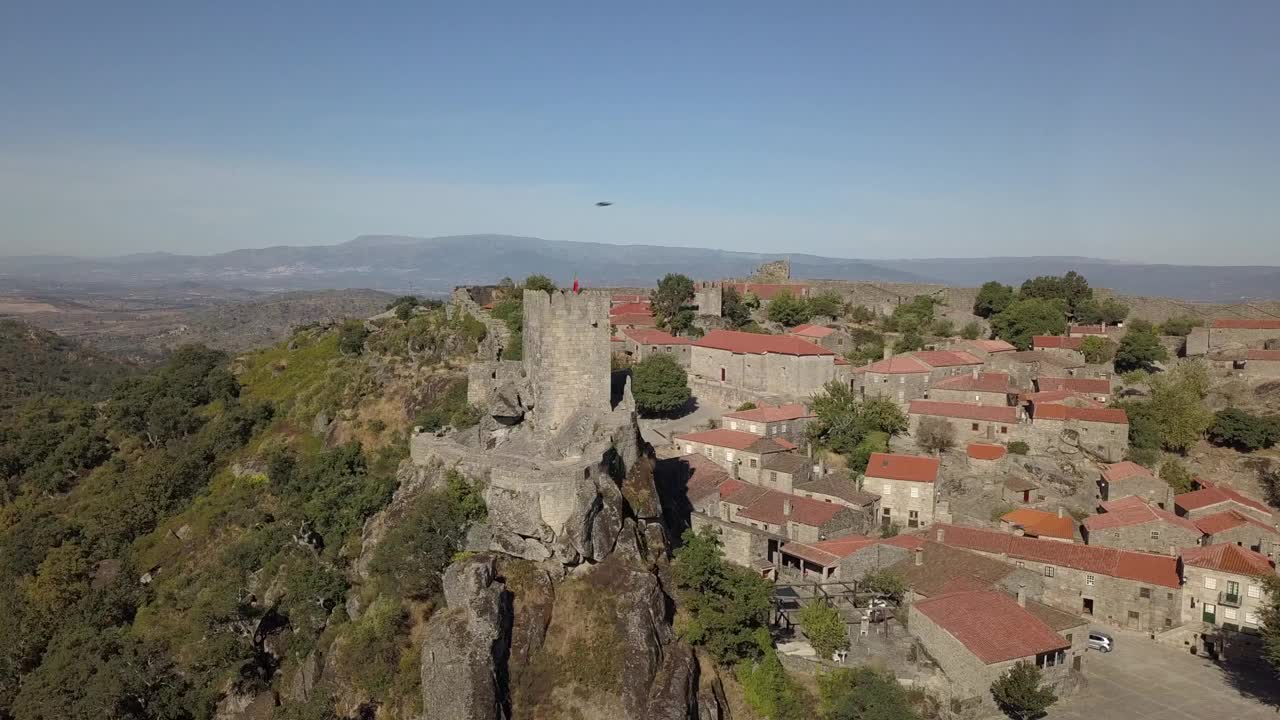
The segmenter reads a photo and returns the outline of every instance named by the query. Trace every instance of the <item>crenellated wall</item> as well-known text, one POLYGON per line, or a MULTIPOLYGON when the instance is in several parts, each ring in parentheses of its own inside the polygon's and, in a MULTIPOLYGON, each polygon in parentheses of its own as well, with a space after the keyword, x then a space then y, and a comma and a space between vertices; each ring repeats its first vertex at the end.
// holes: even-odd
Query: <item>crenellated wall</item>
POLYGON ((548 292, 525 290, 524 295, 524 365, 532 385, 535 427, 542 432, 555 432, 578 412, 610 412, 611 352, 609 317, 610 294, 602 291, 585 291, 578 294, 562 291, 548 292))

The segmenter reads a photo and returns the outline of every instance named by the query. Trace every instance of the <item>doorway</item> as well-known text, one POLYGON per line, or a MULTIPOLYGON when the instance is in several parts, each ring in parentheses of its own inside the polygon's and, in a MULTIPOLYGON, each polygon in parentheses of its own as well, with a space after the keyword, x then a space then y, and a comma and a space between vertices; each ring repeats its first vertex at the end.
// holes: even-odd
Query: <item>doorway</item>
POLYGON ((1094 600, 1091 598, 1083 598, 1083 612, 1088 615, 1094 615, 1094 600))

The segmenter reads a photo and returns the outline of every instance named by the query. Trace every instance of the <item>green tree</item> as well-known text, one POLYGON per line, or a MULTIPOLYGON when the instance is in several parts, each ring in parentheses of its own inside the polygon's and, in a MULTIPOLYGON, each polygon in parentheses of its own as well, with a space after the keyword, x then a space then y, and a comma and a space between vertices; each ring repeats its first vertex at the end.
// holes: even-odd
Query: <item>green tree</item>
POLYGON ((1170 318, 1164 321, 1160 326, 1158 332, 1162 335, 1185 337, 1190 334, 1194 328, 1202 326, 1204 323, 1202 319, 1188 315, 1183 315, 1170 318))
POLYGON ((736 409, 737 412, 741 412, 749 410, 756 409, 757 406, 754 402, 748 401, 740 404, 736 409))
POLYGON ((933 417, 923 417, 917 427, 915 435, 917 446, 928 452, 939 453, 950 449, 955 446, 955 431, 951 423, 941 418, 933 417))
POLYGON ((966 323, 961 330, 961 337, 966 340, 978 340, 982 333, 982 326, 976 321, 971 321, 966 323))
POLYGON ((800 624, 805 636, 820 657, 829 658, 837 651, 848 649, 849 645, 847 628, 838 610, 824 603, 812 602, 801 608, 799 615, 800 624))
POLYGON ((909 302, 903 303, 895 307, 889 319, 890 329, 906 334, 927 332, 934 320, 935 312, 937 307, 942 305, 942 301, 932 295, 919 295, 913 297, 909 302))
POLYGON ((865 576, 861 584, 865 590, 901 599, 908 589, 905 579, 899 574, 886 568, 880 568, 869 573, 865 576))
POLYGON ((1213 421, 1207 431, 1208 439, 1216 445, 1232 447, 1243 452, 1251 452, 1271 447, 1280 441, 1280 416, 1257 416, 1235 408, 1229 408, 1215 413, 1213 421))
POLYGON ((1088 364, 1101 364, 1109 361, 1116 356, 1117 345, 1108 339, 1096 336, 1089 336, 1082 339, 1080 350, 1088 364))
POLYGON ((1048 708, 1057 701, 1057 696, 1050 687, 1042 685, 1042 676, 1040 670, 1034 665, 1024 662, 1019 662, 992 684, 991 691, 997 705, 1009 715, 1020 720, 1030 720, 1043 716, 1048 708))
POLYGON ((757 649, 756 658, 738 663, 735 669, 736 678, 743 688, 744 699, 758 717, 774 720, 807 720, 810 716, 809 708, 812 702, 800 685, 790 677, 782 665, 771 643, 767 631, 762 628, 756 631, 753 637, 757 649))
POLYGON ((1167 361, 1169 357, 1167 349, 1162 345, 1151 324, 1142 320, 1135 320, 1129 327, 1125 335, 1120 341, 1116 350, 1114 360, 1116 370, 1121 373, 1141 369, 1151 371, 1154 367, 1154 363, 1167 361))
POLYGON ((860 398, 844 383, 834 381, 827 384, 822 392, 812 398, 811 405, 815 418, 808 426, 807 433, 811 441, 823 448, 848 456, 854 455, 862 442, 872 433, 879 432, 889 436, 904 432, 908 426, 907 419, 898 406, 887 398, 860 398))
POLYGON ((1014 300, 1014 289, 1010 286, 994 281, 990 281, 983 284, 977 294, 973 310, 974 314, 983 318, 990 318, 1004 311, 1014 300))
POLYGON ((855 328, 850 331, 851 339, 851 348, 845 357, 855 366, 861 366, 879 360, 883 357, 885 337, 877 331, 865 328, 855 328))
POLYGON ((364 350, 365 342, 369 335, 369 331, 361 320, 348 320, 343 323, 339 330, 339 350, 346 355, 360 355, 364 350))
POLYGON ((920 333, 914 330, 905 332, 895 341, 893 349, 895 354, 900 354, 912 352, 923 349, 924 345, 924 341, 920 333))
POLYGON ((770 321, 779 323, 785 326, 790 327, 807 322, 812 316, 808 304, 805 300, 794 295, 788 291, 783 290, 778 292, 769 303, 767 309, 767 316, 770 321))
POLYGON ((848 318, 851 322, 860 324, 869 323, 876 320, 876 313, 866 306, 860 304, 851 308, 848 313, 848 318))
MULTIPOLYGON (((763 630, 772 604, 772 590, 770 584, 752 571, 729 564, 721 556, 719 540, 710 528, 698 532, 686 530, 682 538, 682 546, 676 551, 672 571, 674 585, 682 605, 688 612, 688 618, 679 628, 680 635, 693 645, 704 648, 721 664, 730 665, 740 660, 759 658, 763 652, 756 630, 763 630)), ((769 646, 765 632, 765 647, 769 646)))
POLYGON ((1208 375, 1204 364, 1197 361, 1181 361, 1169 372, 1153 377, 1151 381, 1151 393, 1146 407, 1148 424, 1155 424, 1160 437, 1160 444, 1165 450, 1185 454, 1213 423, 1213 414, 1204 404, 1203 400, 1208 390, 1208 375))
POLYGON ((823 291, 808 298, 807 304, 810 317, 821 316, 833 318, 838 318, 844 315, 845 302, 838 292, 831 291, 823 291))
POLYGON ((1167 458, 1160 467, 1159 477, 1168 483, 1175 493, 1184 493, 1192 490, 1193 477, 1188 469, 1180 462, 1173 458, 1167 458))
POLYGON ((950 337, 955 335, 956 331, 954 322, 948 318, 937 318, 931 324, 929 328, 929 334, 940 337, 950 337))
POLYGON ((1049 276, 1042 276, 1024 281, 1019 294, 1021 298, 1038 298, 1048 300, 1061 300, 1069 316, 1076 318, 1081 309, 1086 309, 1093 298, 1093 292, 1085 278, 1074 271, 1070 271, 1061 277, 1049 276))
POLYGON ((1034 297, 1020 297, 1003 311, 991 319, 992 327, 996 336, 1012 344, 1020 350, 1031 349, 1033 335, 1060 335, 1066 333, 1067 325, 1063 301, 1059 299, 1049 299, 1034 297))
POLYGON ((659 327, 677 335, 687 334, 693 327, 695 315, 692 303, 695 293, 694 282, 685 274, 669 273, 660 280, 656 288, 651 294, 653 313, 659 327))
POLYGON ((742 295, 734 287, 726 285, 722 290, 721 315, 727 326, 732 329, 744 329, 753 323, 752 313, 742 295))
POLYGON ((912 707, 906 692, 892 675, 864 666, 853 668, 840 668, 828 673, 818 674, 817 681, 821 703, 821 719, 826 720, 919 720, 919 716, 912 707))
POLYGON ((674 412, 684 407, 691 397, 685 369, 671 356, 664 354, 654 354, 635 364, 632 369, 632 390, 638 411, 647 415, 660 415, 674 412))
POLYGON ((541 291, 549 293, 554 292, 558 289, 556 284, 549 277, 539 274, 532 274, 527 277, 524 283, 524 289, 528 290, 541 291))
POLYGON ((1280 577, 1269 574, 1260 577, 1266 596, 1265 602, 1259 612, 1260 625, 1264 644, 1264 656, 1271 666, 1280 671, 1280 577))
POLYGON ((1080 323, 1089 324, 1101 324, 1114 325, 1124 321, 1128 316, 1130 311, 1127 305, 1117 299, 1109 298, 1099 300, 1095 298, 1082 302, 1076 309, 1075 319, 1080 323))

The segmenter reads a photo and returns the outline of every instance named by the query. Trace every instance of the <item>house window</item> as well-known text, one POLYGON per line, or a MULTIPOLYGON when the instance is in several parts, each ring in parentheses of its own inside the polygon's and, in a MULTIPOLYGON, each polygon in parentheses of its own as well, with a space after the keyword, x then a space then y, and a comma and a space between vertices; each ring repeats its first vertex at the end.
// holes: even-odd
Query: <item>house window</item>
POLYGON ((720 381, 723 382, 726 380, 726 370, 723 366, 720 369, 720 381))
POLYGON ((912 510, 908 512, 909 514, 908 526, 912 528, 919 527, 919 515, 918 511, 912 510))
POLYGON ((1257 585, 1249 585, 1247 591, 1248 597, 1258 599, 1256 598, 1261 598, 1261 587, 1257 585))
POLYGON ((775 471, 771 471, 770 474, 770 481, 776 483, 777 481, 777 472, 775 471))
POLYGON ((1217 585, 1216 578, 1210 577, 1204 577, 1204 585, 1205 589, 1216 589, 1217 585))
POLYGON ((1157 530, 1152 530, 1150 534, 1151 539, 1154 540, 1159 540, 1159 531, 1157 530))
POLYGON ((683 447, 685 447, 685 453, 688 454, 692 454, 693 452, 693 446, 689 444, 687 444, 683 447))
POLYGON ((1086 586, 1093 586, 1095 583, 1095 576, 1091 574, 1086 574, 1086 586))
POLYGON ((1069 644, 1073 642, 1073 634, 1071 633, 1067 633, 1065 634, 1065 638, 1069 644))
POLYGON ((919 488, 915 487, 910 487, 910 497, 915 498, 919 498, 919 488))
POLYGON ((979 424, 977 423, 972 423, 971 426, 971 430, 975 432, 979 431, 979 424))
POLYGON ((705 448, 705 454, 708 459, 713 459, 713 449, 710 445, 705 448))
POLYGON ((1148 599, 1151 597, 1151 593, 1150 588, 1142 587, 1139 593, 1141 598, 1148 599))
POLYGON ((1244 621, 1246 624, 1259 625, 1259 618, 1255 613, 1251 612, 1246 612, 1244 617, 1244 621))
POLYGON ((734 452, 731 450, 727 450, 725 454, 726 461, 732 462, 734 459, 734 452))
POLYGON ((1025 562, 1021 560, 1017 560, 1016 562, 1016 566, 1020 568, 1024 568, 1025 566, 1025 562))
POLYGON ((899 379, 899 383, 901 384, 905 384, 905 376, 900 376, 899 379))
POLYGON ((1046 565, 1044 569, 1043 573, 1045 577, 1051 577, 1049 578, 1055 577, 1055 567, 1046 565))
POLYGON ((1140 614, 1136 611, 1128 611, 1128 620, 1136 622, 1140 619, 1140 614))
POLYGON ((1224 607, 1223 612, 1225 618, 1229 620, 1237 620, 1237 610, 1234 608, 1224 607))
POLYGON ((885 483, 882 488, 882 493, 885 497, 891 495, 892 491, 892 485, 888 483, 885 483))
POLYGON ((736 430, 738 429, 738 425, 736 421, 730 421, 730 429, 732 430, 736 430))
POLYGON ((750 424, 752 425, 749 425, 749 432, 754 433, 758 432, 758 426, 754 424, 750 424))
POLYGON ((1000 426, 1000 430, 1001 434, 1007 434, 1008 432, 1008 427, 1006 426, 1000 426))
POLYGON ((757 466, 757 461, 755 458, 751 458, 749 462, 749 466, 752 468, 756 468, 757 466))
POLYGON ((783 424, 778 428, 778 432, 784 433, 787 432, 787 424, 783 424))

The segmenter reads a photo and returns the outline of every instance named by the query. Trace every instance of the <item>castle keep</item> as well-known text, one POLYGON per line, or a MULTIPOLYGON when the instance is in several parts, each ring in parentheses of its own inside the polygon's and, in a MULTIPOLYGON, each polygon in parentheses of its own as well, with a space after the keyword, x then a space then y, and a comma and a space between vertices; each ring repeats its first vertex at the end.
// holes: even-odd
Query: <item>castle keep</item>
POLYGON ((562 427, 575 412, 608 412, 610 408, 610 294, 597 291, 579 293, 524 290, 524 368, 531 384, 533 404, 537 411, 533 419, 537 430, 552 432, 562 427))

